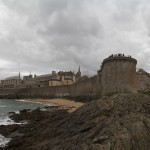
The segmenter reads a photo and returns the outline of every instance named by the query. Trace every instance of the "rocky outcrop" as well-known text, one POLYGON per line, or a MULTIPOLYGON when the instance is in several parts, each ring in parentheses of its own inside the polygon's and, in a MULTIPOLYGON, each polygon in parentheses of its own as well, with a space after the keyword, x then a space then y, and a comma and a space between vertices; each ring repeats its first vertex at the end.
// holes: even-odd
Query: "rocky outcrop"
MULTIPOLYGON (((29 120, 28 124, 18 127, 13 128, 13 132, 16 132, 22 134, 13 138, 13 139, 5 149, 10 150, 48 150, 100 150, 149 150, 150 144, 150 96, 145 95, 141 94, 118 94, 110 97, 103 97, 102 99, 88 103, 78 109, 74 113, 69 113, 65 110, 56 110, 52 112, 41 112, 40 110, 36 110, 32 112, 28 111, 24 111, 19 115, 13 115, 13 118, 18 121, 23 120, 29 120)), ((4 135, 10 136, 8 133, 4 135)))

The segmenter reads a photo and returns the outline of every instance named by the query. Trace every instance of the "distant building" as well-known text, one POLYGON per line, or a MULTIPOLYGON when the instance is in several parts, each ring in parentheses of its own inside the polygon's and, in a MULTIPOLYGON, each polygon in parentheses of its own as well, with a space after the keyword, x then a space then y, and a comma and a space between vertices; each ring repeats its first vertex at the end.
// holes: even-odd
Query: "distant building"
POLYGON ((62 85, 62 83, 60 79, 50 79, 49 82, 49 86, 58 86, 62 85))
POLYGON ((31 74, 27 76, 24 76, 23 78, 22 85, 22 89, 23 87, 26 88, 30 88, 35 87, 36 82, 32 75, 31 74))
POLYGON ((0 79, 0 89, 2 89, 2 84, 0 79))
POLYGON ((24 88, 45 87, 55 86, 68 85, 73 84, 78 81, 81 77, 80 65, 78 71, 75 75, 72 71, 67 72, 61 71, 60 70, 57 74, 56 71, 52 71, 52 73, 50 74, 39 75, 39 76, 34 75, 34 78, 31 74, 27 76, 23 76, 23 79, 21 79, 20 74, 19 72, 19 76, 10 77, 5 79, 6 80, 1 80, 0 87, 1 89, 18 88, 24 88))
POLYGON ((80 65, 78 71, 75 75, 75 73, 71 71, 65 72, 67 71, 63 72, 65 71, 58 71, 60 72, 53 74, 52 72, 52 77, 49 82, 49 86, 55 86, 66 85, 70 85, 76 83, 81 77, 80 65))
POLYGON ((43 87, 54 86, 69 85, 74 83, 79 80, 79 79, 81 75, 80 71, 79 73, 78 71, 77 74, 73 74, 75 73, 71 71, 68 72, 60 71, 57 73, 54 71, 53 70, 51 74, 48 74, 37 76, 35 74, 34 78, 31 74, 28 76, 24 76, 23 78, 22 87, 29 87, 27 88, 36 87, 43 87))
POLYGON ((62 83, 62 85, 68 85, 72 84, 76 82, 76 78, 75 77, 74 72, 70 71, 71 72, 65 72, 62 71, 58 72, 58 75, 62 83))
POLYGON ((49 81, 49 86, 58 86, 62 85, 60 77, 55 71, 52 71, 52 75, 49 81))
POLYGON ((141 69, 139 69, 136 73, 137 85, 137 89, 142 90, 150 88, 150 74, 148 74, 145 70, 141 69))
POLYGON ((3 80, 1 80, 1 85, 2 89, 6 89, 19 88, 21 84, 22 80, 21 79, 20 74, 19 72, 19 76, 15 76, 7 78, 3 80))
POLYGON ((51 79, 52 75, 53 74, 46 74, 44 75, 36 76, 34 77, 35 83, 37 87, 48 87, 49 85, 49 80, 51 79))

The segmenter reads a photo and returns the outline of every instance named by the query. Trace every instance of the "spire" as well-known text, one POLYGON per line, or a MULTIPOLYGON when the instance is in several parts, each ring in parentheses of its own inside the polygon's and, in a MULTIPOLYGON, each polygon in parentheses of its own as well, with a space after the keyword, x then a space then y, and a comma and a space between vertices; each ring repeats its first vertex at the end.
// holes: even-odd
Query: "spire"
POLYGON ((19 73, 19 79, 21 77, 20 74, 20 70, 19 73))
POLYGON ((80 73, 80 66, 79 64, 78 73, 80 73))
POLYGON ((80 78, 81 76, 80 66, 80 64, 78 70, 77 74, 80 78))
POLYGON ((31 74, 31 69, 30 71, 30 76, 31 74))
POLYGON ((18 64, 19 76, 18 74, 19 78, 21 78, 20 71, 20 63, 18 64))

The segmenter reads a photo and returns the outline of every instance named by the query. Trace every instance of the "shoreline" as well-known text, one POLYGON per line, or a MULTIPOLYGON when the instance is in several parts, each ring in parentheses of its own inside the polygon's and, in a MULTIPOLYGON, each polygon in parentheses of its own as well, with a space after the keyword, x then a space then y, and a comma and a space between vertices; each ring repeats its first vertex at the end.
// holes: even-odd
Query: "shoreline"
POLYGON ((45 104, 49 105, 48 104, 54 105, 53 104, 60 107, 60 109, 67 109, 67 111, 71 113, 72 112, 74 111, 85 104, 85 103, 73 101, 74 100, 65 99, 61 98, 47 99, 37 98, 35 99, 24 99, 22 100, 38 103, 45 104))
MULTIPOLYGON (((16 122, 22 122, 26 120, 29 122, 26 124, 20 125, 16 124, 7 126, 0 126, 0 130, 2 135, 7 138, 13 138, 6 147, 0 149, 5 150, 19 149, 24 150, 39 150, 50 149, 61 150, 59 149, 68 150, 80 149, 89 150, 110 149, 114 150, 119 148, 120 150, 127 149, 140 149, 149 150, 150 144, 150 140, 149 136, 150 132, 150 96, 148 95, 131 93, 129 94, 120 93, 109 97, 104 97, 96 101, 91 102, 86 104, 74 112, 70 113, 65 109, 55 109, 55 107, 53 111, 42 111, 38 109, 32 111, 26 110, 21 111, 20 114, 14 114, 10 117, 16 122)), ((36 101, 41 101, 41 99, 36 99, 36 101)), ((50 102, 53 100, 47 101, 46 99, 46 103, 50 102)), ((54 102, 58 101, 56 98, 54 102)), ((44 101, 42 98, 42 102, 44 101)))

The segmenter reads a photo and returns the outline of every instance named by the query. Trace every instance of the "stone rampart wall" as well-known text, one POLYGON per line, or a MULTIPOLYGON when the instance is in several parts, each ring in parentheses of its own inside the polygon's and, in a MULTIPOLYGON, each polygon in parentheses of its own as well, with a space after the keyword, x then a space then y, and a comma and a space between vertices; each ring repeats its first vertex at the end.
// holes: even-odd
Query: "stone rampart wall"
POLYGON ((81 81, 77 83, 71 85, 61 86, 46 87, 36 88, 31 88, 13 89, 6 89, 0 90, 0 94, 1 98, 22 98, 46 98, 63 97, 69 97, 76 98, 74 97, 88 98, 94 99, 101 96, 100 88, 100 84, 98 81, 98 80, 97 76, 93 76, 95 77, 88 78, 81 81))
POLYGON ((131 92, 135 91, 136 87, 136 60, 132 58, 124 57, 111 57, 113 58, 109 58, 105 60, 104 60, 102 68, 102 85, 103 95, 107 95, 119 92, 131 92))

